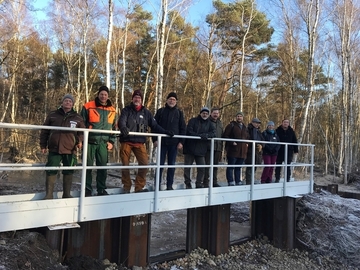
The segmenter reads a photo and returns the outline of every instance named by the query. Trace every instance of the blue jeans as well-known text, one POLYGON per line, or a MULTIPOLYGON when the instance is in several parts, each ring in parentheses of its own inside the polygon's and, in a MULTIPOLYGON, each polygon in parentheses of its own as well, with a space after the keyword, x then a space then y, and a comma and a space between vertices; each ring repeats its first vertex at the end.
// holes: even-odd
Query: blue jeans
MULTIPOLYGON (((226 170, 226 176, 228 183, 233 182, 234 182, 234 177, 236 183, 240 183, 240 171, 241 167, 227 167, 226 170)), ((228 163, 228 165, 241 165, 243 164, 245 159, 243 158, 227 157, 228 163)))
MULTIPOLYGON (((177 154, 177 144, 173 144, 171 145, 161 145, 160 160, 160 165, 164 165, 165 164, 166 154, 167 156, 167 164, 170 165, 175 165, 177 154)), ((167 168, 167 175, 166 179, 167 183, 167 187, 172 187, 174 180, 175 167, 169 168, 171 167, 167 168)), ((163 168, 160 169, 160 174, 159 178, 161 183, 163 168)))

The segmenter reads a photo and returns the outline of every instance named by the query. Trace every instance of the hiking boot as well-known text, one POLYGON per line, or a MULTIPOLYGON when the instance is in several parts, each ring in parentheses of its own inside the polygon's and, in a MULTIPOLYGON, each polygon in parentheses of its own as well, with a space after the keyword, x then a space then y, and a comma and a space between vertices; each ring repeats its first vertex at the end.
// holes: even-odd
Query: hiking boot
POLYGON ((109 195, 106 190, 99 190, 97 194, 97 196, 100 196, 109 195))
POLYGON ((44 198, 43 198, 44 200, 49 199, 53 199, 53 195, 54 187, 56 180, 57 176, 55 175, 48 175, 47 174, 45 183, 46 189, 46 194, 44 198))
POLYGON ((91 197, 92 195, 92 191, 88 189, 86 189, 85 192, 85 197, 91 197))
POLYGON ((74 198, 70 195, 72 183, 73 179, 73 175, 71 174, 69 175, 63 175, 63 194, 62 198, 74 198))
POLYGON ((192 185, 189 183, 184 184, 186 185, 186 189, 192 189, 192 185))
POLYGON ((276 178, 275 183, 279 183, 280 179, 281 178, 276 178))
POLYGON ((196 188, 204 188, 203 184, 201 183, 196 183, 196 188))
POLYGON ((213 187, 222 187, 217 183, 213 183, 213 187))
POLYGON ((209 188, 209 184, 203 184, 203 188, 209 188))
POLYGON ((235 186, 235 184, 233 180, 232 182, 228 182, 228 186, 235 186))
POLYGON ((238 185, 242 185, 242 184, 241 180, 240 182, 236 182, 235 185, 240 186, 238 185))
POLYGON ((130 192, 130 190, 123 190, 123 194, 129 194, 130 192))
POLYGON ((168 186, 166 190, 174 190, 173 187, 169 186, 169 188, 168 186))

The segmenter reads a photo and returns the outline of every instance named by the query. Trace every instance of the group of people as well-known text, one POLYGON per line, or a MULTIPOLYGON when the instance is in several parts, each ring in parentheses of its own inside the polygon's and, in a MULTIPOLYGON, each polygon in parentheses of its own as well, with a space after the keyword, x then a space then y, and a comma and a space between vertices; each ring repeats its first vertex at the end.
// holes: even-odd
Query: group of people
MULTIPOLYGON (((73 110, 74 100, 73 95, 67 94, 62 98, 61 105, 57 110, 50 112, 43 125, 50 126, 104 130, 120 130, 120 156, 123 166, 129 166, 131 153, 135 155, 139 165, 144 167, 139 168, 136 174, 134 192, 140 192, 149 191, 145 188, 148 160, 148 154, 145 146, 146 138, 146 133, 150 127, 152 133, 159 133, 169 135, 161 138, 160 165, 164 165, 167 157, 167 163, 166 190, 173 190, 176 157, 179 149, 184 151, 184 181, 187 189, 192 188, 191 171, 190 165, 194 162, 198 165, 195 188, 209 188, 210 172, 208 166, 212 157, 214 165, 218 165, 222 158, 223 146, 223 140, 215 140, 212 154, 209 138, 218 138, 252 140, 258 141, 254 150, 250 143, 226 140, 225 147, 228 165, 253 164, 253 151, 255 156, 255 164, 261 164, 263 158, 264 164, 281 164, 284 160, 284 145, 264 143, 267 141, 297 143, 296 135, 289 124, 289 120, 283 120, 282 124, 274 131, 274 123, 270 120, 265 131, 261 133, 259 128, 261 121, 255 117, 247 127, 243 122, 244 114, 240 112, 236 114, 236 119, 224 128, 220 118, 220 111, 217 107, 210 110, 206 107, 201 108, 199 115, 189 120, 187 126, 183 113, 177 106, 178 97, 175 92, 168 93, 165 106, 157 110, 155 117, 143 104, 143 97, 140 90, 135 90, 132 94, 131 103, 122 109, 119 118, 109 98, 109 88, 102 85, 98 90, 96 98, 83 106, 80 115, 73 110), (174 135, 183 135, 200 137, 200 139, 174 137, 174 135)), ((83 132, 75 130, 42 129, 40 136, 40 146, 43 153, 49 152, 46 166, 74 166, 76 162, 75 152, 82 148, 83 138, 83 132)), ((90 132, 88 139, 87 165, 92 166, 95 160, 96 166, 106 166, 108 162, 108 151, 113 149, 116 137, 115 133, 106 133, 90 132)), ((108 195, 106 188, 107 169, 97 169, 96 178, 97 195, 108 195)), ((52 199, 57 175, 57 170, 46 170, 46 191, 45 199, 52 199)), ((240 185, 240 166, 233 167, 229 166, 225 169, 228 185, 240 185)), ((74 170, 63 170, 63 198, 71 198, 70 192, 74 170)), ((122 169, 123 193, 129 193, 132 186, 129 169, 122 169)), ((94 192, 92 186, 92 170, 88 169, 86 173, 86 183, 85 196, 92 196, 94 192)), ((265 166, 260 182, 265 183, 272 183, 273 167, 265 166)), ((293 153, 298 153, 297 145, 289 145, 287 164, 291 162, 293 153)), ((212 171, 214 187, 219 187, 217 172, 219 167, 215 166, 212 171)), ((246 167, 246 184, 250 184, 253 171, 251 167, 246 167)), ((280 178, 281 167, 276 167, 275 171, 276 183, 280 178)), ((154 147, 158 147, 158 137, 152 137, 154 147)), ((287 180, 290 180, 290 168, 288 167, 287 180)), ((163 167, 158 178, 162 179, 163 167)))

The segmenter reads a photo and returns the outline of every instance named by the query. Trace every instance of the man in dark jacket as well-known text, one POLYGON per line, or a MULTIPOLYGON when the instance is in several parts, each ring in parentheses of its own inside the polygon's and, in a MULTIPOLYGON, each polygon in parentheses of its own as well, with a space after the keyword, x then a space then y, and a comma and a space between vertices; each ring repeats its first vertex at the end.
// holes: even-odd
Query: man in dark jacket
MULTIPOLYGON (((42 129, 40 136, 40 145, 42 153, 44 154, 49 150, 48 159, 46 166, 53 167, 59 166, 61 161, 64 166, 72 166, 76 165, 76 158, 75 156, 76 150, 82 148, 83 132, 59 130, 42 129)), ((74 99, 72 95, 68 94, 63 97, 61 107, 48 115, 44 123, 45 126, 53 126, 73 128, 85 128, 83 118, 73 110, 74 99)), ((44 199, 53 199, 53 192, 57 174, 57 170, 48 170, 46 173, 46 195, 44 199)), ((63 176, 63 198, 73 198, 70 194, 74 170, 65 170, 62 172, 63 176)))
MULTIPOLYGON (((135 180, 135 192, 141 192, 148 191, 148 189, 144 189, 146 182, 147 167, 145 167, 148 163, 148 156, 145 145, 146 140, 146 136, 142 136, 130 135, 129 132, 135 132, 146 133, 149 127, 151 128, 152 132, 164 133, 172 137, 175 134, 170 130, 164 130, 155 120, 151 112, 142 105, 142 94, 140 90, 135 90, 132 95, 132 100, 131 104, 122 109, 120 119, 119 117, 118 126, 121 132, 120 139, 121 146, 120 149, 120 157, 124 166, 128 166, 130 160, 131 152, 133 152, 138 161, 138 164, 144 166, 144 168, 139 168, 135 180)), ((122 169, 122 180, 124 193, 129 193, 132 185, 129 169, 122 169)))
MULTIPOLYGON (((244 142, 232 141, 226 141, 225 147, 227 154, 228 165, 242 165, 246 157, 248 148, 248 143, 244 142)), ((247 129, 243 121, 244 113, 239 111, 236 115, 236 120, 227 125, 224 132, 223 137, 227 138, 247 140, 249 139, 249 134, 247 129)), ((226 167, 226 176, 229 186, 240 185, 242 184, 240 180, 240 176, 241 168, 239 167, 226 167)))
MULTIPOLYGON (((252 144, 249 144, 247 153, 247 157, 245 161, 245 164, 253 164, 252 158, 255 153, 255 164, 261 164, 262 160, 262 149, 263 145, 260 143, 255 143, 255 152, 254 154, 253 151, 252 144)), ((264 140, 260 131, 260 127, 261 121, 257 118, 253 118, 251 123, 248 126, 248 130, 250 138, 248 139, 258 141, 262 141, 264 140)), ((246 184, 249 185, 251 184, 252 176, 252 167, 246 167, 246 184)), ((254 172, 256 172, 257 167, 254 167, 254 172)))
MULTIPOLYGON (((288 119, 284 119, 281 124, 276 130, 276 132, 280 140, 280 142, 293 143, 297 143, 297 139, 296 135, 294 131, 290 125, 290 121, 288 119)), ((277 165, 282 163, 285 162, 285 147, 288 147, 287 164, 291 164, 291 163, 293 159, 293 155, 298 153, 298 145, 281 145, 280 149, 279 149, 277 158, 276 163, 277 165)), ((276 183, 277 182, 279 182, 280 178, 281 171, 281 167, 276 167, 275 172, 276 183)), ((290 181, 291 173, 291 169, 288 165, 287 169, 286 179, 288 183, 290 181)))
MULTIPOLYGON (((205 159, 206 164, 210 164, 211 154, 214 154, 213 155, 213 163, 214 165, 218 165, 222 156, 223 144, 223 142, 219 140, 215 140, 214 143, 214 149, 213 153, 211 153, 211 149, 210 144, 206 154, 205 159)), ((220 119, 219 120, 220 112, 218 108, 212 108, 211 111, 209 119, 213 124, 215 128, 215 137, 218 138, 222 138, 223 132, 223 125, 220 119)), ((221 187, 218 183, 217 175, 218 171, 218 167, 213 167, 213 187, 221 187)), ((210 168, 205 170, 204 184, 204 188, 209 186, 209 180, 210 168)))
MULTIPOLYGON (((86 127, 90 129, 111 130, 115 130, 116 122, 116 111, 108 97, 109 97, 109 90, 107 86, 101 86, 98 90, 97 97, 92 101, 86 103, 82 109, 81 114, 85 122, 86 127)), ((112 150, 115 139, 115 134, 90 132, 88 142, 87 166, 93 166, 94 160, 96 160, 96 166, 106 166, 108 161, 108 151, 112 150)), ((108 195, 106 188, 107 169, 98 169, 96 178, 97 196, 108 195)), ((92 171, 87 169, 86 176, 86 185, 85 196, 92 196, 92 171)))
MULTIPOLYGON (((186 139, 183 152, 185 156, 184 159, 184 165, 192 165, 195 159, 196 165, 205 165, 205 157, 210 141, 207 139, 215 137, 215 127, 208 118, 210 112, 207 107, 203 107, 197 117, 190 119, 187 126, 187 130, 186 134, 189 136, 199 136, 202 140, 194 139, 186 139)), ((197 169, 196 188, 200 188, 204 187, 203 182, 204 180, 205 170, 204 166, 197 169)), ((184 168, 184 174, 185 184, 187 189, 191 189, 191 179, 190 174, 191 168, 184 168)))
MULTIPOLYGON (((170 130, 176 135, 186 135, 186 124, 184 118, 183 112, 177 107, 177 95, 174 91, 168 94, 165 106, 162 108, 158 109, 155 115, 155 119, 160 126, 166 130, 170 130)), ((160 159, 160 165, 164 165, 166 156, 167 156, 167 165, 175 165, 177 153, 177 151, 183 148, 184 140, 183 138, 162 138, 161 144, 160 159)), ((173 190, 173 186, 175 169, 176 168, 170 167, 167 170, 167 175, 166 182, 167 190, 173 190)), ((158 146, 157 137, 153 137, 154 148, 158 146)), ((160 168, 160 174, 159 178, 161 183, 163 168, 160 168)))

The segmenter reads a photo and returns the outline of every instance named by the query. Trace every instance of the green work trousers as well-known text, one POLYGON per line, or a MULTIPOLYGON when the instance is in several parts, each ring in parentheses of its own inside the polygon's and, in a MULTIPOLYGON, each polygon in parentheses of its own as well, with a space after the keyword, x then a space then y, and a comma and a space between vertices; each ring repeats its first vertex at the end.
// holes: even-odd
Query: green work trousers
MULTIPOLYGON (((94 162, 94 158, 96 162, 96 166, 106 166, 108 161, 108 156, 107 143, 103 142, 99 144, 88 144, 87 162, 87 166, 93 166, 94 162)), ((106 169, 97 169, 96 181, 96 185, 97 189, 98 192, 106 189, 106 185, 107 171, 106 169)), ((92 191, 92 170, 88 169, 86 172, 86 189, 92 191)))
MULTIPOLYGON (((60 166, 61 161, 63 165, 64 166, 75 166, 77 162, 76 161, 76 156, 72 154, 61 154, 53 152, 49 152, 48 156, 48 160, 46 164, 47 167, 55 167, 60 166)), ((52 175, 56 175, 58 171, 56 170, 46 170, 46 174, 49 176, 52 175)), ((74 173, 74 170, 63 170, 62 173, 64 175, 69 175, 74 173)))

